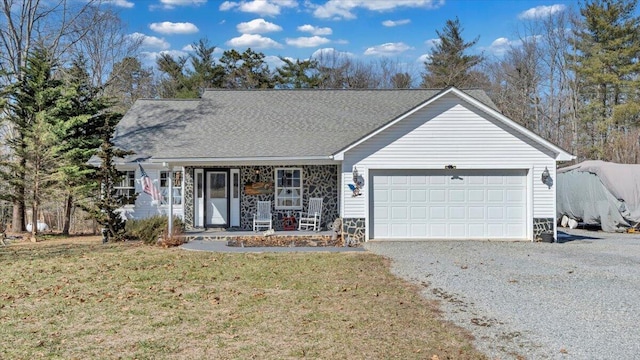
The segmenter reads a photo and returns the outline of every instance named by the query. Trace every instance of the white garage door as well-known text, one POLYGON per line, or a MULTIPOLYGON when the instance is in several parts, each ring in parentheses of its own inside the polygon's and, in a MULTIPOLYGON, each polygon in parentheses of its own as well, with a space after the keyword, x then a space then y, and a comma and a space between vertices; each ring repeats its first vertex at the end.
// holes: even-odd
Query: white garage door
POLYGON ((403 170, 390 170, 388 171, 372 171, 373 196, 372 203, 370 237, 374 239, 413 239, 417 238, 446 239, 525 239, 526 233, 526 170, 433 170, 425 171, 403 170))

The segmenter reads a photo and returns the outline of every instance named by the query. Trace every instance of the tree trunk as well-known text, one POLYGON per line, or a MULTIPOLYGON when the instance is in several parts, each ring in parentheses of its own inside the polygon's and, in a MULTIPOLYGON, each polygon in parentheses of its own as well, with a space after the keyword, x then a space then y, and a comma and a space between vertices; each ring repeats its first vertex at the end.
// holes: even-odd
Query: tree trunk
POLYGON ((25 213, 24 202, 17 198, 14 202, 13 206, 12 227, 12 231, 17 232, 21 232, 26 230, 25 225, 25 213))
POLYGON ((64 220, 64 224, 62 232, 63 235, 67 236, 69 235, 71 219, 72 209, 73 203, 73 199, 72 195, 68 194, 66 200, 65 211, 64 220))

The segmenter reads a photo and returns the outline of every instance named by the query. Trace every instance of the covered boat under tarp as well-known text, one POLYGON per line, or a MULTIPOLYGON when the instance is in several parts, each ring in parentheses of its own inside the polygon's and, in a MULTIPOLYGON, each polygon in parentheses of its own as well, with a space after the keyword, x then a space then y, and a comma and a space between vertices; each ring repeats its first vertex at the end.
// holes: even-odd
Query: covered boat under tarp
POLYGON ((557 214, 559 220, 564 216, 587 225, 600 225, 603 231, 612 232, 624 231, 631 227, 636 227, 640 221, 640 165, 634 164, 620 164, 595 160, 591 160, 557 170, 557 214))

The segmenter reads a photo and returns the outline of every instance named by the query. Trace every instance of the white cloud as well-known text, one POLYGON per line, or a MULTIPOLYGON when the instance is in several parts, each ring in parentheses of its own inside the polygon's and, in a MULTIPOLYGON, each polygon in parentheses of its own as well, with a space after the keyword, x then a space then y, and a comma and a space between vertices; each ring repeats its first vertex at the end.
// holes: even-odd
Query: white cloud
POLYGON ((134 37, 137 41, 141 39, 142 47, 148 49, 153 49, 166 50, 170 48, 170 44, 163 38, 159 38, 154 36, 148 36, 144 34, 135 32, 127 36, 134 37))
POLYGON ((206 4, 207 0, 160 0, 160 4, 161 3, 163 8, 168 9, 173 9, 178 6, 198 6, 204 4, 206 4))
POLYGON ((330 42, 330 40, 326 38, 317 36, 312 36, 314 37, 309 37, 287 38, 285 42, 289 45, 297 47, 316 47, 330 42))
POLYGON ((420 55, 416 61, 420 63, 430 62, 431 56, 431 54, 427 53, 427 54, 420 55))
POLYGON ((412 21, 409 19, 404 19, 400 20, 387 20, 382 22, 382 25, 386 27, 392 27, 404 25, 408 24, 412 21))
POLYGON ((329 0, 323 5, 311 6, 315 9, 313 13, 317 18, 350 19, 357 18, 353 12, 356 8, 361 8, 372 11, 387 11, 402 7, 415 8, 435 9, 443 5, 445 0, 374 0, 329 0))
POLYGON ((269 48, 281 48, 282 45, 270 38, 266 37, 256 34, 243 34, 239 37, 233 38, 226 42, 227 45, 233 48, 247 48, 247 47, 260 49, 269 48))
POLYGON ((187 52, 193 52, 195 49, 193 45, 191 44, 187 44, 189 45, 185 45, 181 50, 187 52))
POLYGON ((327 35, 331 35, 332 33, 332 29, 328 27, 318 27, 308 24, 304 24, 306 25, 299 26, 297 29, 298 31, 312 33, 310 34, 320 36, 327 35))
POLYGON ((235 8, 242 12, 252 13, 264 16, 275 16, 279 15, 283 7, 291 7, 289 8, 297 7, 298 4, 296 0, 244 0, 242 1, 224 1, 219 8, 220 11, 227 11, 235 8))
POLYGON ((519 14, 518 17, 520 19, 533 19, 544 18, 565 10, 566 6, 562 4, 557 4, 553 5, 547 6, 542 5, 527 10, 519 14))
POLYGON ((154 31, 159 33, 166 34, 188 34, 197 33, 199 30, 194 24, 186 22, 179 23, 167 22, 163 22, 159 23, 154 23, 150 24, 149 28, 154 31))
POLYGON ((237 6, 237 3, 229 1, 225 1, 219 6, 219 10, 222 11, 228 11, 232 9, 237 6))
POLYGON ((243 22, 237 25, 237 29, 240 33, 247 34, 258 34, 272 32, 282 31, 282 27, 273 23, 268 22, 261 18, 255 19, 248 22, 243 22))
POLYGON ((128 8, 132 8, 134 7, 134 3, 130 1, 126 0, 105 0, 105 3, 111 5, 119 7, 128 8))
POLYGON ((429 39, 425 41, 425 43, 429 49, 433 49, 434 48, 441 43, 441 39, 439 38, 435 38, 433 39, 429 39))
POLYGON ((395 43, 387 43, 371 47, 365 50, 364 55, 373 56, 385 56, 396 55, 411 49, 411 47, 401 42, 395 43))
POLYGON ((324 49, 319 49, 314 52, 311 56, 310 58, 313 59, 317 59, 326 58, 324 59, 339 58, 346 57, 350 58, 354 58, 356 56, 352 53, 339 51, 333 48, 322 48, 324 49))
POLYGON ((504 37, 502 37, 494 40, 489 47, 485 48, 481 48, 481 50, 484 50, 494 55, 499 57, 504 55, 507 51, 513 47, 517 47, 522 45, 522 40, 510 40, 504 37))

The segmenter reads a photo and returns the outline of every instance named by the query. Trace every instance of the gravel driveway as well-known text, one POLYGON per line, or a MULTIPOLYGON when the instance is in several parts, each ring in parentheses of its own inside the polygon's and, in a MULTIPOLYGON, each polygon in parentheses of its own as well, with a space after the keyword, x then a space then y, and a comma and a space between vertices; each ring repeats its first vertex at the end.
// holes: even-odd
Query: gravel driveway
POLYGON ((394 242, 369 242, 364 247, 372 252, 392 259, 392 271, 397 275, 422 286, 424 297, 440 300, 447 319, 471 331, 476 336, 476 346, 493 359, 516 359, 518 354, 528 359, 640 359, 640 235, 622 234, 610 234, 581 230, 571 230, 559 236, 560 243, 464 241, 394 242))

